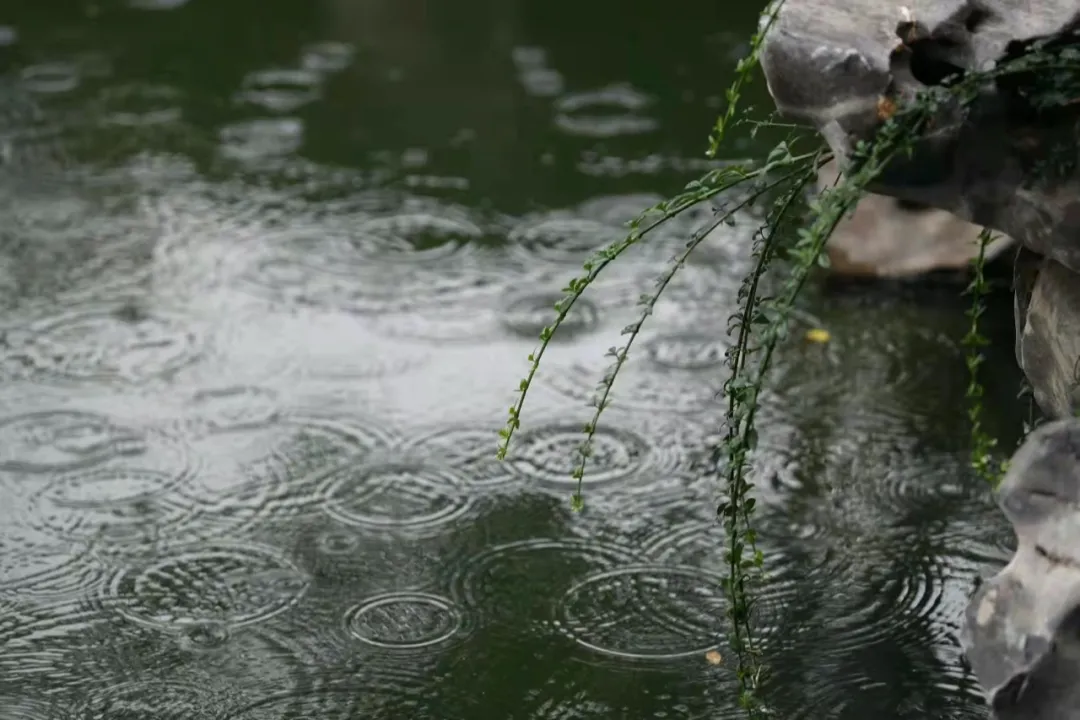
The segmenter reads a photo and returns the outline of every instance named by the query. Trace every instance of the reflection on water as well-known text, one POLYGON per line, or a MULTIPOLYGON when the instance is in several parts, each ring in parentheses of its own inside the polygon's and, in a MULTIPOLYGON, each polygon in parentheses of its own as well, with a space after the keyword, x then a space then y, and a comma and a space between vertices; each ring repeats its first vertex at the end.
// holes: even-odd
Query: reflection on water
MULTIPOLYGON (((570 472, 608 351, 663 264, 711 214, 704 207, 633 249, 573 309, 542 370, 510 458, 495 461, 496 431, 560 289, 590 252, 622 236, 626 221, 706 168, 702 144, 741 38, 753 28, 758 7, 693 3, 669 18, 660 9, 524 0, 498 2, 117 0, 95 4, 10 2, 0 14, 0 719, 68 718, 666 718, 737 717, 732 666, 705 659, 726 654, 723 536, 713 517, 718 485, 709 472, 710 443, 718 427, 727 322, 748 264, 751 218, 711 235, 655 308, 595 440, 582 515, 569 512, 570 472)), ((980 717, 980 700, 961 660, 955 632, 974 577, 1009 554, 1010 534, 966 464, 962 301, 955 298, 817 291, 804 308, 834 340, 785 345, 764 408, 755 470, 768 575, 757 599, 760 635, 774 670, 770 691, 784 718, 980 717)), ((761 151, 740 135, 730 157, 761 151)), ((1017 379, 1006 368, 990 384, 1009 389, 1017 379)))

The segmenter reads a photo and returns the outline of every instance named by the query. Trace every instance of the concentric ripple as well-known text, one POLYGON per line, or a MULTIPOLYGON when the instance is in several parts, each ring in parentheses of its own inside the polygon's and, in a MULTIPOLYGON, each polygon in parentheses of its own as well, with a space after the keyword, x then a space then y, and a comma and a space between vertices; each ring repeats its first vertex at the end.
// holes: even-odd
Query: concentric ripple
POLYGON ((582 646, 596 652, 626 659, 665 660, 691 656, 700 656, 716 646, 725 620, 725 601, 721 587, 722 576, 691 567, 638 565, 598 573, 586 578, 568 590, 561 603, 557 614, 560 629, 582 646))
POLYGON ((530 631, 536 634, 548 634, 552 629, 551 610, 569 588, 590 575, 641 562, 640 556, 632 549, 599 541, 545 538, 534 538, 491 547, 452 569, 451 585, 465 605, 478 614, 477 622, 504 622, 513 626, 515 633, 521 632, 524 624, 531 624, 530 631))
POLYGON ((11 591, 24 600, 32 598, 61 598, 77 596, 96 587, 103 578, 103 570, 93 559, 88 545, 60 541, 29 528, 23 527, 10 517, 4 524, 5 533, 0 536, 0 591, 11 591))
MULTIPOLYGON (((620 492, 631 490, 656 490, 683 476, 694 466, 695 458, 690 447, 684 444, 686 438, 675 427, 646 434, 607 422, 600 424, 593 437, 588 470, 584 479, 585 488, 599 489, 619 486, 620 492)), ((556 422, 522 430, 506 461, 526 484, 537 483, 552 489, 567 490, 577 487, 577 480, 570 475, 580 459, 579 448, 585 437, 579 424, 556 422)))
MULTIPOLYGON (((662 198, 653 195, 628 194, 624 195, 602 195, 591 198, 568 210, 556 210, 524 218, 509 231, 507 238, 512 253, 527 263, 527 268, 541 262, 575 270, 596 251, 625 239, 630 232, 628 223, 638 217, 642 211, 656 204, 662 198)), ((665 225, 652 233, 647 241, 641 242, 621 258, 620 265, 633 262, 654 273, 689 237, 689 233, 680 236, 676 244, 670 236, 664 237, 665 225)), ((604 274, 617 272, 617 267, 610 267, 604 274)))
POLYGON ((55 478, 32 497, 35 512, 40 513, 42 526, 61 538, 89 541, 106 539, 118 549, 127 544, 160 536, 193 519, 192 509, 185 503, 182 495, 175 492, 189 478, 181 468, 179 472, 171 472, 156 468, 134 465, 97 468, 77 473, 65 474, 55 478))
POLYGON ((659 128, 659 123, 655 118, 641 114, 651 103, 652 99, 626 84, 618 84, 592 91, 564 95, 555 104, 557 114, 555 120, 556 127, 570 135, 589 138, 610 138, 627 135, 637 135, 655 131, 659 128))
POLYGON ((138 720, 144 718, 153 718, 163 720, 180 720, 200 715, 211 710, 213 702, 204 689, 192 684, 156 678, 152 680, 132 681, 101 687, 90 693, 79 710, 77 716, 91 718, 107 718, 118 720, 138 720))
MULTIPOLYGON (((945 584, 941 566, 934 559, 914 557, 913 567, 889 567, 890 580, 883 584, 870 578, 860 578, 857 585, 862 591, 857 594, 838 593, 831 596, 824 610, 827 615, 822 625, 827 631, 828 642, 819 659, 824 667, 831 661, 841 668, 858 650, 885 644, 892 647, 908 648, 915 652, 930 645, 947 645, 953 630, 940 615, 945 584)), ((908 565, 903 561, 897 565, 908 565)))
POLYGON ((252 289, 296 305, 334 309, 363 314, 418 312, 443 305, 465 302, 499 288, 501 280, 490 270, 475 262, 476 241, 485 234, 482 228, 456 209, 423 206, 393 214, 349 216, 353 224, 345 226, 343 218, 313 218, 308 226, 285 230, 269 239, 243 278, 252 289))
MULTIPOLYGON (((679 331, 665 332, 643 341, 638 355, 644 362, 631 360, 619 371, 617 389, 613 394, 612 406, 653 413, 692 414, 719 408, 722 385, 725 375, 722 371, 727 347, 727 336, 719 329, 714 332, 698 331, 679 331)), ((560 367, 549 376, 548 384, 559 393, 584 404, 590 403, 597 394, 597 386, 607 367, 600 364, 593 366, 577 363, 566 367, 560 367)))
POLYGON ((12 454, 0 468, 19 472, 7 481, 13 494, 25 500, 26 516, 16 521, 56 543, 94 543, 100 553, 142 551, 145 541, 154 541, 189 528, 198 517, 198 506, 189 502, 191 481, 198 475, 199 463, 189 447, 179 439, 154 428, 129 428, 92 413, 64 411, 21 416, 6 423, 7 450, 12 454))
POLYGON ((127 85, 119 85, 104 89, 98 98, 101 105, 102 120, 106 125, 119 126, 125 128, 138 128, 175 123, 182 119, 181 94, 171 86, 134 83, 127 85))
POLYGON ((519 225, 511 230, 507 239, 513 252, 523 255, 527 261, 539 260, 546 262, 579 265, 593 253, 625 237, 627 231, 614 224, 579 217, 569 213, 552 213, 546 217, 519 225))
MULTIPOLYGON (((962 365, 962 350, 956 338, 964 331, 958 327, 956 335, 941 331, 941 320, 918 308, 860 303, 840 298, 823 321, 845 327, 844 333, 836 333, 826 346, 802 344, 777 366, 778 388, 785 395, 786 413, 802 422, 825 420, 855 431, 882 437, 906 438, 953 432, 954 422, 963 418, 963 392, 946 388, 962 388, 962 368, 954 383, 942 383, 944 368, 962 365), (926 392, 931 386, 942 390, 926 392)), ((932 313, 952 312, 948 304, 932 313)))
MULTIPOLYGON (((566 296, 556 290, 516 294, 508 298, 505 303, 501 320, 503 326, 519 337, 527 337, 531 339, 538 337, 543 329, 551 324, 555 316, 553 307, 566 296)), ((591 300, 579 297, 561 324, 556 338, 563 339, 583 334, 596 330, 601 323, 601 311, 591 300)))
POLYGON ((234 385, 198 390, 191 399, 192 412, 199 423, 212 433, 236 432, 267 427, 280 418, 280 408, 278 395, 271 389, 255 386, 234 385))
POLYGON ((305 594, 309 584, 309 578, 274 549, 253 545, 228 544, 200 545, 172 553, 151 564, 122 570, 113 576, 106 589, 104 604, 132 621, 168 630, 176 630, 191 624, 215 621, 236 627, 262 621, 287 610, 305 594))
MULTIPOLYGON (((217 506, 222 514, 229 516, 243 516, 252 527, 264 527, 276 520, 290 519, 302 515, 317 515, 324 506, 326 478, 344 467, 364 465, 371 462, 375 454, 386 451, 395 441, 395 433, 384 424, 359 417, 296 416, 285 414, 241 462, 234 441, 230 440, 219 447, 215 445, 205 450, 217 471, 201 481, 203 504, 217 506)), ((240 436, 221 436, 223 440, 240 436)))
POLYGON ((322 41, 307 45, 302 49, 301 66, 305 69, 321 73, 334 73, 345 69, 352 63, 355 55, 355 49, 349 44, 331 41, 322 41))
POLYGON ((297 117, 278 117, 276 118, 258 118, 241 122, 224 127, 220 133, 220 151, 226 158, 243 162, 254 162, 272 160, 291 155, 302 146, 304 139, 304 123, 297 117))
POLYGON ((77 64, 65 62, 48 62, 29 66, 22 69, 20 76, 22 87, 31 92, 44 95, 50 95, 70 92, 78 88, 82 80, 77 64))
MULTIPOLYGON (((725 557, 725 549, 730 541, 718 520, 701 518, 672 520, 656 518, 657 530, 643 540, 642 548, 652 566, 660 568, 677 567, 696 570, 707 580, 728 574, 729 570, 725 557)), ((758 549, 762 551, 765 559, 765 575, 756 580, 753 590, 755 608, 753 622, 757 639, 774 638, 782 627, 788 633, 793 631, 788 619, 791 606, 798 601, 800 588, 809 590, 813 585, 810 579, 814 568, 801 565, 798 558, 786 554, 780 546, 759 541, 758 549)), ((773 538, 777 533, 766 523, 758 521, 759 536, 773 538)))
MULTIPOLYGON (((565 278, 553 279, 549 282, 529 282, 536 288, 516 289, 471 302, 461 302, 410 313, 396 313, 382 316, 375 321, 380 333, 389 337, 440 343, 473 344, 484 341, 504 339, 508 336, 533 340, 555 319, 555 303, 566 297, 556 289, 558 282, 565 282, 565 278)), ((553 342, 572 340, 596 331, 608 317, 607 308, 625 303, 630 294, 617 295, 600 289, 588 298, 579 298, 566 316, 553 342)))
POLYGON ((468 529, 467 522, 456 528, 440 527, 440 533, 393 532, 379 531, 374 533, 372 528, 326 521, 324 514, 309 519, 299 533, 292 550, 292 556, 320 587, 347 588, 352 596, 362 597, 394 591, 409 592, 433 592, 438 580, 461 551, 446 537, 468 529))
POLYGON ((119 457, 141 454, 146 450, 144 438, 137 432, 119 425, 105 416, 87 412, 68 410, 57 410, 22 414, 0 420, 0 470, 24 473, 41 473, 70 471, 88 467, 119 457))
MULTIPOLYGON (((58 315, 22 316, 16 326, 9 328, 17 336, 26 336, 27 325, 50 324, 50 320, 86 313, 91 315, 124 310, 122 299, 105 303, 102 298, 146 292, 137 285, 148 276, 155 238, 152 227, 130 210, 130 204, 81 192, 76 182, 50 183, 47 189, 35 183, 24 181, 10 192, 0 189, 5 235, 14 242, 4 259, 3 284, 8 293, 3 298, 4 304, 34 307, 39 299, 54 298, 49 311, 58 315)), ((62 158, 43 157, 47 147, 57 154, 61 140, 50 138, 17 141, 20 152, 12 158, 21 179, 32 173, 47 172, 52 165, 65 162, 62 158)))
POLYGON ((261 699, 233 712, 223 714, 223 720, 280 720, 284 718, 309 718, 323 720, 358 720, 362 718, 409 718, 415 720, 435 720, 444 716, 435 714, 431 707, 433 700, 416 691, 414 678, 403 679, 384 672, 372 673, 364 672, 345 680, 339 680, 327 686, 305 692, 281 693, 261 699))
POLYGON ((110 310, 102 308, 85 309, 42 320, 22 330, 8 332, 8 348, 5 353, 5 365, 16 373, 21 366, 59 379, 79 381, 117 380, 138 383, 167 375, 195 361, 201 353, 201 338, 193 328, 182 320, 156 313, 147 315, 133 308, 126 306, 110 310))
POLYGON ((450 427, 438 429, 428 433, 411 434, 403 450, 410 456, 421 459, 426 463, 434 465, 445 465, 454 469, 470 486, 483 489, 497 489, 512 485, 520 478, 508 468, 507 464, 497 459, 493 450, 498 428, 483 429, 450 427))
POLYGON ((433 647, 447 642, 465 629, 465 617, 461 610, 449 599, 434 594, 415 592, 394 592, 371 597, 348 611, 345 617, 345 626, 350 635, 362 642, 377 647, 396 650, 413 650, 433 647))
POLYGON ((347 464, 333 471, 324 480, 324 510, 332 518, 346 524, 372 528, 420 531, 436 530, 459 519, 468 512, 472 504, 465 481, 449 468, 404 461, 391 461, 362 465, 347 464))
MULTIPOLYGON (((600 196, 570 209, 553 211, 524 218, 508 232, 507 242, 510 256, 516 261, 522 273, 537 277, 536 281, 556 292, 564 286, 568 278, 580 273, 582 264, 600 250, 625 239, 629 231, 625 223, 637 214, 626 214, 627 208, 620 197, 600 196)), ((594 301, 599 297, 609 297, 612 304, 621 307, 634 307, 641 294, 653 288, 656 275, 671 255, 671 250, 653 237, 649 242, 640 243, 620 257, 620 261, 609 266, 590 283, 587 299, 594 301)))
POLYGON ((253 72, 244 78, 241 84, 241 89, 235 97, 238 102, 251 104, 275 113, 291 113, 319 99, 321 95, 321 77, 317 72, 307 69, 274 68, 253 72))
POLYGON ((417 262, 430 262, 442 260, 460 251, 465 243, 482 239, 484 232, 481 227, 467 219, 447 212, 417 211, 415 212, 374 218, 362 223, 356 228, 357 234, 354 246, 362 252, 372 254, 382 260, 417 262))

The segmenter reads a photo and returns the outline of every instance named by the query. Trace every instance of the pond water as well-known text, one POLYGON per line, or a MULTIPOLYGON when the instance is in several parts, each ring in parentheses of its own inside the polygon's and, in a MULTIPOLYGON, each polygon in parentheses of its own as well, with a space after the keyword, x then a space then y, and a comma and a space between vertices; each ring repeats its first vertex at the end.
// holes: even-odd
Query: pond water
MULTIPOLYGON (((711 237, 659 303, 599 433, 582 514, 571 512, 569 472, 594 387, 638 297, 708 209, 660 234, 616 266, 581 303, 545 361, 509 460, 495 461, 496 435, 558 292, 588 252, 622 235, 627 219, 706 170, 705 137, 758 12, 756 3, 687 2, 678 7, 555 0, 56 0, 5 0, 0 18, 0 720, 520 718, 737 718, 732 667, 705 657, 726 650, 721 533, 714 520, 718 483, 707 471, 710 442, 719 427, 723 350, 753 228, 748 220, 711 237)), ((761 637, 774 672, 770 695, 784 718, 978 718, 984 711, 955 636, 972 583, 1009 557, 1012 535, 967 464, 963 301, 956 290, 814 288, 804 310, 833 340, 784 345, 761 420, 759 527, 770 577, 759 597, 761 637)), ((988 425, 1007 444, 1015 441, 1020 415, 1007 298, 990 313, 999 347, 988 368, 988 425)), ((733 160, 765 149, 741 127, 726 153, 733 160)), ((766 108, 761 81, 749 100, 766 108)))

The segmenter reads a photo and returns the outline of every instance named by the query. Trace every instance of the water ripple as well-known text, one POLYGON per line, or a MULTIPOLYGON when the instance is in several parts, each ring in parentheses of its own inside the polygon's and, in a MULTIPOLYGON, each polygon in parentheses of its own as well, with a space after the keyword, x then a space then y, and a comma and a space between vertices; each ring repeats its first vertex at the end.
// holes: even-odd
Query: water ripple
POLYGON ((375 529, 411 532, 439 532, 449 524, 460 520, 471 510, 472 502, 465 481, 448 467, 431 466, 405 459, 379 459, 372 463, 358 464, 350 462, 327 473, 321 478, 323 502, 322 507, 328 516, 344 524, 375 529))
POLYGON ((554 97, 559 95, 563 92, 564 80, 561 74, 547 65, 547 55, 545 50, 539 47, 519 46, 512 50, 512 60, 518 71, 519 80, 530 95, 536 97, 554 97))
MULTIPOLYGON (((721 328, 710 332, 706 329, 686 330, 668 330, 642 338, 638 350, 619 373, 616 388, 610 399, 612 407, 654 413, 693 414, 720 407, 726 351, 729 339, 721 328)), ((562 395, 585 404, 592 404, 598 395, 598 385, 610 363, 610 358, 604 364, 586 365, 580 362, 558 368, 545 376, 546 384, 562 395)))
POLYGON ((454 469, 470 486, 482 489, 503 489, 515 486, 520 477, 513 472, 506 463, 497 459, 495 452, 498 437, 497 428, 441 427, 434 430, 411 433, 402 451, 427 463, 444 464, 454 469))
POLYGON ((958 325, 956 336, 925 325, 927 318, 905 319, 910 309, 887 306, 868 306, 842 304, 821 318, 826 327, 840 320, 845 332, 834 334, 826 345, 802 343, 792 348, 777 369, 777 383, 789 416, 806 425, 827 423, 844 428, 847 433, 901 438, 955 435, 951 423, 962 418, 964 384, 962 351, 956 339, 964 332, 958 325), (941 384, 944 367, 955 368, 957 392, 925 393, 927 387, 949 388, 949 383, 941 384))
POLYGON ((77 717, 96 718, 106 718, 118 720, 136 720, 140 718, 153 718, 163 720, 180 720, 212 711, 216 699, 209 696, 203 687, 170 679, 155 678, 142 680, 132 680, 102 687, 90 692, 77 711, 77 717))
POLYGON ((275 113, 291 113, 319 99, 321 95, 321 76, 314 70, 277 68, 258 71, 249 74, 241 81, 241 89, 235 97, 237 102, 251 104, 275 113))
POLYGON ((20 78, 23 87, 27 90, 36 94, 51 95, 71 92, 81 85, 82 78, 77 65, 73 63, 57 62, 52 62, 23 67, 20 78))
POLYGON ((113 458, 143 453, 146 449, 141 434, 122 426, 106 416, 94 413, 72 410, 51 410, 14 415, 0 420, 0 470, 19 473, 40 473, 69 471, 89 467, 113 458))
POLYGON ((14 696, 0 695, 0 705, 3 709, 3 720, 52 720, 59 717, 66 717, 71 710, 60 703, 44 701, 37 701, 21 696, 14 696))
POLYGON ((722 577, 691 567, 638 565, 592 574, 568 590, 559 606, 557 626, 577 643, 592 651, 623 659, 667 660, 703 654, 716 646, 725 617, 726 604, 721 588, 722 577))
MULTIPOLYGON (((94 543, 98 552, 109 554, 144 551, 140 544, 196 531, 199 518, 197 508, 188 504, 183 490, 194 474, 194 468, 179 466, 167 469, 166 468, 117 465, 61 475, 52 479, 31 497, 30 506, 42 529, 61 539, 94 543)), ((154 462, 160 464, 166 459, 157 457, 154 462)))
POLYGON ((211 457, 219 458, 220 474, 211 476, 204 484, 204 505, 217 505, 220 513, 228 517, 243 516, 250 527, 257 528, 281 520, 318 513, 324 499, 322 481, 329 473, 353 464, 360 466, 392 447, 396 441, 396 434, 383 423, 371 422, 359 417, 326 417, 297 415, 289 413, 270 429, 270 434, 255 445, 250 457, 238 456, 236 444, 232 441, 217 449, 211 457), (216 480, 220 482, 219 487, 211 484, 216 480), (234 464, 231 471, 225 466, 234 464))
POLYGON ((263 621, 287 610, 303 596, 309 586, 309 578, 274 549, 249 544, 214 543, 176 550, 143 567, 122 569, 114 575, 105 590, 103 605, 132 621, 168 630, 175 630, 189 624, 213 621, 239 626, 263 621))
MULTIPOLYGON (((5 534, 0 537, 0 592, 10 593, 21 599, 50 599, 75 597, 93 589, 103 581, 104 569, 94 561, 90 545, 62 542, 22 526, 15 517, 5 520, 5 534)), ((5 511, 17 509, 9 506, 5 511)))
POLYGON ((452 210, 420 207, 393 214, 366 218, 352 216, 353 226, 342 227, 340 217, 335 224, 285 230, 267 238, 265 249, 243 276, 246 284, 255 291, 294 304, 366 314, 420 312, 427 308, 465 301, 498 288, 497 276, 483 269, 475 260, 480 248, 473 242, 484 233, 479 226, 452 210))
POLYGON ((532 633, 547 634, 554 630, 551 618, 551 610, 566 591, 580 580, 592 574, 639 562, 641 558, 634 549, 600 541, 547 538, 533 538, 490 547, 451 569, 451 585, 467 607, 488 623, 495 621, 510 623, 517 633, 526 630, 532 633), (542 593, 521 593, 520 587, 544 587, 542 593), (542 586, 536 584, 537 578, 543 578, 542 586))
POLYGON ((20 524, 59 543, 92 544, 98 554, 110 555, 141 551, 159 539, 193 533, 203 517, 194 487, 201 468, 197 458, 185 443, 160 429, 126 427, 105 416, 80 411, 50 411, 9 418, 0 434, 8 436, 7 450, 12 454, 0 467, 18 473, 5 482, 29 513, 20 524))
POLYGON ((115 380, 136 383, 167 376, 199 359, 203 344, 198 332, 182 319, 158 312, 148 313, 132 305, 122 305, 118 307, 88 307, 43 319, 6 332, 3 366, 16 376, 25 369, 61 380, 82 382, 115 380))
MULTIPOLYGON (((433 592, 441 573, 457 554, 455 547, 448 554, 446 535, 422 535, 391 532, 325 522, 323 518, 316 517, 299 528, 291 527, 295 535, 292 556, 314 579, 320 589, 344 590, 351 597, 368 593, 375 595, 389 591, 414 592, 433 592)), ((336 624, 337 618, 325 620, 336 624)))
POLYGON ((345 69, 354 61, 355 49, 350 45, 345 43, 330 41, 321 41, 304 46, 302 50, 301 66, 305 69, 321 73, 328 73, 339 72, 345 69))
POLYGON ((345 616, 345 626, 348 633, 359 641, 375 647, 391 650, 415 650, 432 648, 446 643, 468 631, 466 614, 451 600, 435 594, 416 592, 392 592, 370 597, 348 610, 345 616))
MULTIPOLYGON (((497 340, 507 338, 535 340, 544 328, 552 323, 556 315, 554 305, 566 296, 557 289, 557 283, 566 282, 566 277, 552 277, 549 281, 519 282, 516 287, 478 301, 443 305, 418 312, 386 315, 375 321, 380 333, 388 337, 437 343, 473 344, 487 340, 497 340)), ((587 298, 578 299, 565 318, 553 342, 558 343, 595 333, 609 317, 608 308, 625 302, 625 296, 617 297, 594 292, 587 298), (598 297, 603 304, 596 303, 598 297)))
MULTIPOLYGON (((690 518, 678 518, 664 523, 642 539, 642 551, 657 568, 673 566, 698 569, 705 578, 727 577, 730 568, 723 555, 729 541, 722 525, 716 519, 690 518)), ((799 630, 791 621, 791 606, 797 599, 800 588, 810 588, 807 569, 800 564, 799 557, 784 552, 780 544, 758 541, 758 548, 764 555, 765 575, 754 588, 755 612, 753 622, 756 638, 771 642, 777 639, 786 641, 799 630)), ((759 537, 774 537, 765 524, 759 523, 761 527, 759 537)))
POLYGON ((231 385, 197 390, 190 399, 190 415, 203 433, 211 434, 240 432, 268 428, 280 419, 282 410, 277 393, 270 389, 257 386, 231 385))
POLYGON ((415 683, 412 678, 405 681, 385 673, 361 672, 357 676, 330 686, 299 692, 277 694, 261 699, 233 712, 226 713, 222 720, 279 720, 283 718, 318 718, 322 720, 350 720, 360 718, 414 718, 418 720, 435 720, 442 717, 433 710, 432 699, 412 688, 415 683))
MULTIPOLYGON (((597 196, 573 208, 550 211, 522 218, 510 228, 507 238, 509 254, 521 272, 541 276, 556 276, 550 281, 554 289, 561 288, 569 278, 581 274, 582 264, 600 250, 625 239, 631 230, 626 225, 636 214, 631 208, 641 209, 636 203, 640 196, 597 196)), ((631 304, 637 301, 639 295, 652 287, 653 278, 674 251, 675 245, 662 236, 651 236, 623 254, 618 262, 606 268, 592 283, 589 298, 598 292, 619 296, 617 302, 631 304)))
POLYGON ((248 310, 235 312, 219 329, 219 336, 227 343, 230 362, 243 368, 249 377, 258 369, 265 381, 300 392, 310 385, 330 384, 332 394, 340 394, 343 383, 363 391, 362 381, 398 376, 423 367, 432 360, 433 354, 425 348, 405 347, 385 341, 366 318, 343 312, 310 308, 293 308, 274 313, 263 307, 255 307, 248 310))
POLYGON ((276 118, 258 118, 240 122, 224 127, 220 133, 220 150, 224 157, 243 162, 254 162, 274 159, 291 155, 302 147, 304 140, 304 125, 301 119, 294 117, 280 117, 276 118))
POLYGON ((659 128, 659 123, 655 118, 639 114, 651 104, 650 98, 627 84, 618 84, 591 91, 567 94, 557 100, 555 106, 557 111, 555 126, 569 135, 591 138, 609 138, 627 135, 637 135, 652 132, 659 128))
POLYGON ((134 83, 126 85, 114 85, 103 90, 98 99, 104 124, 128 128, 141 128, 178 123, 182 118, 183 112, 180 103, 183 95, 171 86, 134 83))
MULTIPOLYGON (((597 429, 592 441, 589 469, 584 478, 585 491, 617 487, 620 494, 645 491, 655 492, 687 476, 696 466, 695 449, 686 442, 688 436, 676 427, 651 428, 648 434, 604 420, 597 429)), ((579 459, 578 449, 585 437, 581 425, 560 421, 534 425, 523 429, 507 457, 507 462, 526 484, 538 484, 552 489, 568 491, 578 485, 571 473, 579 459)))
MULTIPOLYGON (((151 227, 129 209, 122 200, 95 197, 92 192, 73 181, 58 182, 45 191, 24 180, 9 196, 0 187, 0 204, 6 221, 0 231, 4 249, 0 263, 0 303, 11 308, 25 306, 41 313, 39 306, 51 301, 57 306, 100 308, 101 299, 114 292, 135 290, 150 266, 154 239, 151 227)), ((50 164, 44 158, 27 160, 37 171, 50 164)))
POLYGON ((512 253, 519 255, 524 263, 540 262, 579 265, 597 251, 625 238, 628 231, 612 224, 580 217, 568 212, 553 212, 537 219, 526 221, 510 230, 507 238, 512 253))
POLYGON ((102 653, 86 657, 78 667, 66 666, 65 659, 76 652, 85 639, 98 631, 103 624, 99 613, 82 603, 84 596, 79 596, 77 603, 65 598, 58 603, 28 606, 26 596, 20 593, 22 601, 16 609, 7 609, 0 619, 0 645, 5 649, 0 655, 0 670, 4 677, 29 685, 42 678, 52 689, 60 685, 74 686, 85 683, 88 670, 95 679, 104 675, 106 662, 102 663, 102 653))

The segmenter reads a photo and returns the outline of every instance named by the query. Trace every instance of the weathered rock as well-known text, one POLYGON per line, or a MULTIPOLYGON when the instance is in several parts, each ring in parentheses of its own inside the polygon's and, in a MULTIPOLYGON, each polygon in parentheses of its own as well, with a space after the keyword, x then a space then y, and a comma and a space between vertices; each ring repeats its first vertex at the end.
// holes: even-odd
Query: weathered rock
MULTIPOLYGON (((831 271, 840 275, 856 277, 884 277, 895 278, 919 275, 936 270, 961 270, 969 266, 978 253, 981 228, 957 217, 949 212, 923 206, 914 206, 886 196, 868 193, 858 204, 853 213, 838 224, 827 245, 831 271)), ((818 175, 818 188, 824 189, 832 185, 838 172, 836 161, 823 165, 818 175)), ((1013 245, 1012 239, 1002 235, 987 247, 987 259, 993 259, 1013 245)))
POLYGON ((966 611, 963 644, 972 668, 986 691, 994 718, 1001 720, 1080 720, 1080 587, 1080 420, 1073 418, 1047 424, 1035 431, 1015 454, 1008 473, 998 492, 998 503, 1016 529, 1018 549, 1010 564, 976 591, 966 611))
MULTIPOLYGON (((1019 41, 1052 36, 1064 44, 1080 24, 1080 6, 1076 0, 910 0, 907 9, 889 0, 785 0, 762 48, 762 62, 770 92, 781 112, 815 125, 845 165, 856 142, 870 137, 882 121, 882 97, 902 104, 927 86, 942 84, 948 74, 990 67, 1009 53, 1017 52, 1019 41)), ((966 108, 957 101, 944 102, 914 154, 892 164, 871 191, 946 210, 976 224, 997 230, 1080 273, 1080 154, 1076 140, 1080 105, 1052 114, 1035 110, 1016 88, 1036 77, 1032 75, 986 85, 978 99, 966 108), (1058 170, 1047 174, 1047 161, 1056 161, 1058 170)))
POLYGON ((1054 261, 1047 258, 1033 268, 1029 265, 1024 278, 1017 284, 1017 349, 1018 360, 1033 389, 1035 400, 1046 413, 1054 417, 1074 416, 1080 408, 1080 276, 1054 261))

